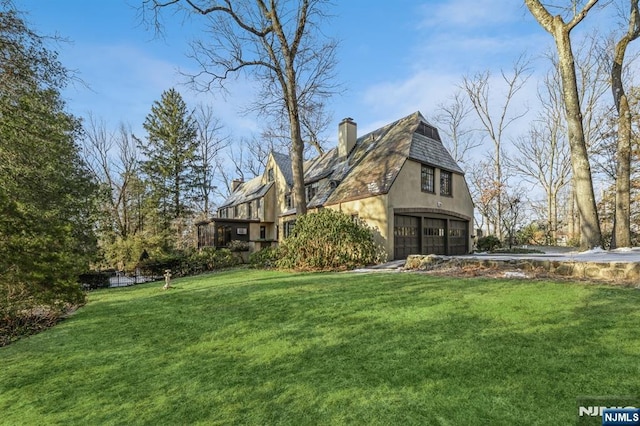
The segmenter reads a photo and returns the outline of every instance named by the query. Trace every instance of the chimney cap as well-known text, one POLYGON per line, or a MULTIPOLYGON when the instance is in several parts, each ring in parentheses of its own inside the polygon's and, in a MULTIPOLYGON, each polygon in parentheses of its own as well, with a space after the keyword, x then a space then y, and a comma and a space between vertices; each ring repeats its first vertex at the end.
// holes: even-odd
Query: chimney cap
POLYGON ((353 118, 349 117, 347 117, 343 119, 341 123, 349 122, 350 123, 354 123, 353 118))

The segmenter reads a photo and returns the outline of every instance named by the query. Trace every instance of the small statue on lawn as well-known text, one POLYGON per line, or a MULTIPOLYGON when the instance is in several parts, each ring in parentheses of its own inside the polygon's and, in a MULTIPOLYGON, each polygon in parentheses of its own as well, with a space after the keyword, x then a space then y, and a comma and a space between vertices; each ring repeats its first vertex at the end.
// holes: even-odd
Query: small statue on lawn
POLYGON ((171 278, 171 271, 170 269, 166 269, 164 275, 165 280, 165 284, 163 287, 164 290, 171 288, 170 282, 171 278))

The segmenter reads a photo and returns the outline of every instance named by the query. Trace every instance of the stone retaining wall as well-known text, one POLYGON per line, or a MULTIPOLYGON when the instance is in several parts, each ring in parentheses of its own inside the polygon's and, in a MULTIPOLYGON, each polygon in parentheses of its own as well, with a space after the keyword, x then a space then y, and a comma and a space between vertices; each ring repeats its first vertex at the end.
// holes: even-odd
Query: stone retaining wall
POLYGON ((596 281, 603 281, 640 284, 640 262, 582 262, 558 260, 523 258, 510 258, 502 260, 493 258, 488 259, 451 257, 432 255, 412 255, 407 258, 404 269, 415 270, 433 270, 446 267, 463 267, 473 266, 501 270, 515 270, 527 272, 544 271, 550 275, 571 278, 588 279, 596 281))

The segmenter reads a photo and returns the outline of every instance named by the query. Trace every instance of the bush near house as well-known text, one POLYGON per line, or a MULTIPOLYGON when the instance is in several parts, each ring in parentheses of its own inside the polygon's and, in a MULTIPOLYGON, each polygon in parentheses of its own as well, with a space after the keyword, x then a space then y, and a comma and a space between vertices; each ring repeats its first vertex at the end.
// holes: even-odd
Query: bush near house
POLYGON ((477 244, 477 250, 481 252, 493 251, 501 246, 501 242, 496 236, 492 235, 487 235, 489 236, 479 238, 477 244))
POLYGON ((253 253, 249 257, 249 262, 252 267, 257 268, 264 268, 266 269, 275 267, 280 256, 280 251, 278 247, 267 247, 253 253))
POLYGON ((345 270, 376 263, 384 259, 384 251, 374 240, 372 229, 363 222, 355 220, 349 215, 330 209, 322 209, 318 213, 308 214, 298 218, 291 235, 283 241, 280 247, 280 257, 277 262, 277 266, 284 269, 289 269, 310 271, 327 270, 345 270))

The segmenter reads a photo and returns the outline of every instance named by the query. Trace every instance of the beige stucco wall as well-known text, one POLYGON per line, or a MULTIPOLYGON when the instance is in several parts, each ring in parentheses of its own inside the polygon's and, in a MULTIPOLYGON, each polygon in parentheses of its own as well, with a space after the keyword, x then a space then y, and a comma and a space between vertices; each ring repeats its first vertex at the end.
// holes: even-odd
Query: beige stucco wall
POLYGON ((281 213, 287 210, 285 202, 285 194, 290 191, 286 182, 284 175, 278 167, 274 159, 272 154, 270 154, 265 168, 265 172, 263 175, 263 183, 268 183, 268 170, 273 167, 274 173, 274 186, 269 192, 271 196, 269 207, 266 211, 264 222, 277 222, 281 213))
POLYGON ((391 258, 393 254, 393 228, 389 231, 387 216, 388 206, 387 195, 380 195, 341 203, 325 207, 343 212, 348 215, 357 215, 360 220, 364 220, 370 226, 374 229, 374 236, 377 242, 385 248, 388 258, 391 258))

